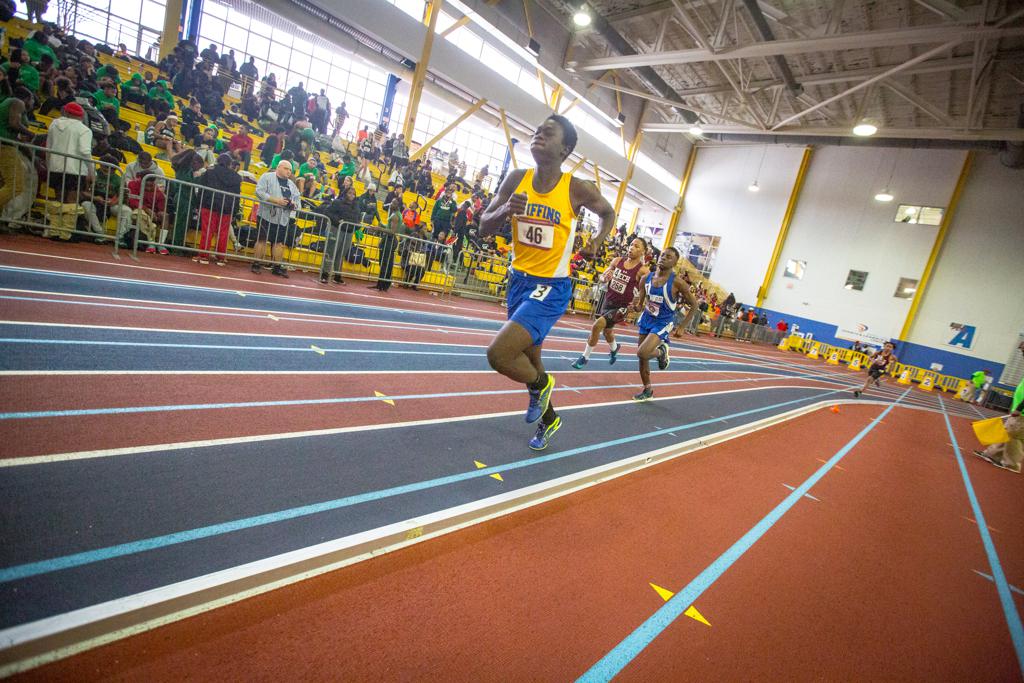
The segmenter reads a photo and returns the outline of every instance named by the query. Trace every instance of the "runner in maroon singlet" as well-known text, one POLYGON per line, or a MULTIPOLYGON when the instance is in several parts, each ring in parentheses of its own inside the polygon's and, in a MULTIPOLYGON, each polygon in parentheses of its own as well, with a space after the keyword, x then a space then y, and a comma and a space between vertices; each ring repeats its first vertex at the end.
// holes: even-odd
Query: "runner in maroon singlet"
POLYGON ((615 339, 613 329, 615 325, 623 320, 629 307, 633 302, 640 290, 640 284, 649 272, 644 263, 648 245, 642 238, 634 238, 630 244, 626 257, 616 257, 601 277, 607 285, 607 291, 601 311, 595 321, 583 353, 571 366, 579 370, 586 365, 602 333, 611 347, 609 363, 615 363, 619 347, 615 339))

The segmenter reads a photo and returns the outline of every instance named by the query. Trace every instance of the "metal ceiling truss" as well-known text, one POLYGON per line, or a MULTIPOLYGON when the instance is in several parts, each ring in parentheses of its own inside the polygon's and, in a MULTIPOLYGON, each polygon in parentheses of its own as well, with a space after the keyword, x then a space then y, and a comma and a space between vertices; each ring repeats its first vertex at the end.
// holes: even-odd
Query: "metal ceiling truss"
MULTIPOLYGON (((997 88, 1003 93, 994 110, 1006 121, 1006 85, 1024 82, 1013 70, 1024 58, 1019 38, 1024 37, 1024 11, 1016 2, 990 0, 965 8, 950 0, 905 0, 877 21, 873 13, 883 6, 848 0, 827 0, 827 12, 819 12, 820 25, 808 25, 806 11, 795 16, 776 7, 780 0, 666 0, 602 17, 644 52, 637 54, 615 54, 598 50, 565 65, 583 77, 595 71, 627 73, 629 69, 654 68, 672 85, 672 98, 650 94, 647 83, 639 82, 638 89, 592 80, 590 84, 657 103, 665 123, 647 123, 643 129, 655 132, 687 132, 692 125, 664 107, 684 108, 700 116, 706 132, 726 134, 847 136, 852 123, 868 115, 880 120, 888 137, 973 141, 1021 139, 1020 131, 1009 127, 986 130, 987 114, 997 88), (1000 49, 1001 41, 1012 41, 1008 49, 1000 49), (874 22, 888 28, 870 30, 874 22)), ((578 36, 597 46, 594 32, 580 32, 578 36)))

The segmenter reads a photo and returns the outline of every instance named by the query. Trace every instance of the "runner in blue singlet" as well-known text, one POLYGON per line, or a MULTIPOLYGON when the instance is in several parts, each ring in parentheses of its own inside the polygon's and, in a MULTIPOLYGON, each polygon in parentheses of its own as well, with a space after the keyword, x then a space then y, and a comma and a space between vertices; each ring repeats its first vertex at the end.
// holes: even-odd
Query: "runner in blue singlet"
POLYGON ((682 277, 677 278, 674 269, 678 262, 679 252, 673 247, 668 247, 662 253, 658 261, 658 270, 647 277, 634 310, 644 310, 638 322, 639 338, 637 354, 644 389, 633 397, 636 401, 646 401, 654 396, 650 380, 649 360, 657 355, 659 370, 668 369, 670 360, 667 340, 675 325, 675 314, 677 306, 683 301, 689 306, 689 312, 683 323, 683 330, 688 329, 693 317, 699 312, 696 300, 682 277))

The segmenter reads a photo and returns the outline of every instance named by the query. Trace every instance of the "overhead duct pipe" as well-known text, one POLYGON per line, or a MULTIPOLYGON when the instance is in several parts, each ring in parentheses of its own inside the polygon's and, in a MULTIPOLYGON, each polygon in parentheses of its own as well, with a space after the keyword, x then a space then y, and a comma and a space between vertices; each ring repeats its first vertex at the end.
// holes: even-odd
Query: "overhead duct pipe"
MULTIPOLYGON (((772 30, 756 0, 743 0, 744 4, 752 18, 763 40, 770 42, 776 40, 772 30)), ((786 86, 794 96, 801 96, 804 91, 803 86, 797 82, 787 61, 782 55, 775 55, 773 59, 786 86)))
MULTIPOLYGON (((605 18, 586 3, 582 3, 592 18, 592 28, 607 41, 609 45, 621 55, 626 56, 631 56, 639 54, 625 39, 605 18)), ((630 69, 648 88, 664 98, 679 101, 684 99, 662 79, 652 67, 646 66, 630 69)), ((686 123, 694 123, 698 121, 698 115, 690 110, 680 107, 673 107, 682 117, 686 123)))
MULTIPOLYGON (((1024 142, 1006 142, 999 156, 1001 164, 1009 168, 1018 169, 1024 168, 1024 142)), ((1020 107, 1017 123, 1017 128, 1024 128, 1024 103, 1020 107)))
POLYGON ((874 147, 925 149, 984 150, 994 151, 1004 150, 1007 143, 992 141, 949 140, 898 138, 866 138, 784 135, 754 135, 706 133, 702 136, 709 141, 728 143, 741 143, 761 145, 769 144, 776 145, 809 146, 874 147))

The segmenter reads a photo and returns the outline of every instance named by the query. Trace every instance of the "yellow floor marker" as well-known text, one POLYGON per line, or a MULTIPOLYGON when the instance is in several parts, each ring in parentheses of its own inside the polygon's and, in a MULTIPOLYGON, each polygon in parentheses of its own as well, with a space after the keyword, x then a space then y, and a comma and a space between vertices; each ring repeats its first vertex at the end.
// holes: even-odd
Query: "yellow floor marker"
POLYGON ((271 314, 268 314, 268 318, 274 321, 278 321, 281 320, 277 317, 271 314))
MULTIPOLYGON (((484 463, 474 460, 474 463, 477 469, 482 469, 488 467, 484 463)), ((499 481, 504 481, 500 473, 489 474, 490 477, 495 479, 499 481)))
MULTIPOLYGON (((711 625, 697 609, 694 605, 690 605, 683 614, 710 627, 711 625)), ((675 593, 654 583, 648 583, 658 594, 666 602, 673 597, 675 593)))
POLYGON ((244 297, 246 296, 246 294, 240 291, 235 290, 237 291, 236 292, 239 296, 244 297))
POLYGON ((311 350, 322 356, 325 355, 325 351, 319 347, 315 345, 311 345, 311 350))
MULTIPOLYGON (((392 406, 396 406, 395 401, 387 398, 384 398, 383 401, 392 406)), ((375 391, 374 393, 376 397, 386 397, 387 395, 380 392, 375 391)))

